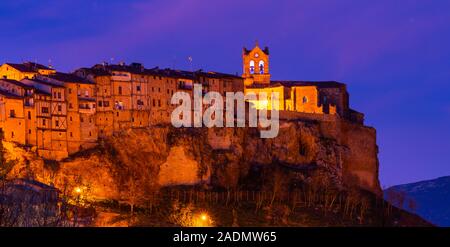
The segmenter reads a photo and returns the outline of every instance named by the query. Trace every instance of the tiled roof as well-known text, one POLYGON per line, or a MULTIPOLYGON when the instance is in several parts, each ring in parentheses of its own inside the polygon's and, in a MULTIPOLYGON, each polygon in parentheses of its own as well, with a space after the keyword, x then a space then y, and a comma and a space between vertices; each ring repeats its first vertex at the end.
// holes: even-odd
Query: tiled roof
POLYGON ((232 78, 241 79, 243 78, 237 75, 230 74, 218 72, 213 71, 203 72, 197 72, 199 71, 195 72, 195 73, 201 76, 204 76, 210 78, 232 78))
POLYGON ((59 84, 54 83, 47 81, 35 78, 33 79, 28 79, 28 80, 47 85, 58 88, 64 88, 64 86, 59 84))
POLYGON ((19 99, 23 98, 22 96, 16 95, 6 91, 2 89, 0 89, 0 95, 2 95, 6 97, 6 98, 10 98, 19 99))
POLYGON ((33 87, 29 85, 27 85, 19 81, 8 79, 0 79, 0 83, 2 81, 13 84, 17 86, 21 87, 25 89, 33 89, 33 87))
POLYGON ((12 67, 17 70, 21 71, 22 72, 30 72, 28 73, 34 72, 36 72, 32 70, 32 69, 27 66, 23 64, 7 63, 6 64, 12 67))
POLYGON ((339 82, 333 81, 271 81, 270 84, 254 84, 248 87, 251 88, 256 88, 275 87, 282 86, 286 87, 303 86, 315 86, 321 88, 336 88, 345 87, 345 84, 339 82))
POLYGON ((36 63, 32 62, 25 62, 24 65, 33 70, 34 70, 34 71, 39 69, 44 70, 55 70, 52 68, 50 68, 41 64, 36 63))
POLYGON ((76 72, 81 71, 83 71, 87 73, 88 74, 93 74, 95 76, 104 76, 111 75, 111 73, 110 73, 104 69, 92 68, 81 68, 77 70, 76 71, 76 72))
POLYGON ((86 70, 91 73, 98 73, 99 71, 103 71, 103 73, 109 73, 106 71, 119 71, 126 72, 134 74, 138 74, 158 76, 167 77, 189 79, 194 80, 200 76, 204 77, 215 78, 224 78, 222 77, 231 78, 240 78, 239 76, 217 72, 206 72, 201 70, 193 71, 180 70, 167 68, 163 69, 157 67, 149 69, 144 68, 141 64, 137 63, 132 63, 131 65, 119 64, 98 64, 88 69, 84 68, 81 70, 86 70))
POLYGON ((89 84, 93 84, 93 83, 80 77, 73 74, 72 74, 57 72, 57 73, 49 75, 48 76, 48 77, 59 81, 71 83, 89 84))

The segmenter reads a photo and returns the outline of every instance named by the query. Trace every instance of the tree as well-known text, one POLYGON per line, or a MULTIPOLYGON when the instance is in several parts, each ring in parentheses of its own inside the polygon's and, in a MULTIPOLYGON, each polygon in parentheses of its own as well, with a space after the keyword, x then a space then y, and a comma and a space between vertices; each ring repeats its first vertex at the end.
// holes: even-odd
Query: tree
POLYGON ((15 163, 14 161, 7 161, 4 155, 5 151, 3 144, 4 134, 2 130, 0 130, 0 180, 4 180, 9 172, 11 170, 15 163))

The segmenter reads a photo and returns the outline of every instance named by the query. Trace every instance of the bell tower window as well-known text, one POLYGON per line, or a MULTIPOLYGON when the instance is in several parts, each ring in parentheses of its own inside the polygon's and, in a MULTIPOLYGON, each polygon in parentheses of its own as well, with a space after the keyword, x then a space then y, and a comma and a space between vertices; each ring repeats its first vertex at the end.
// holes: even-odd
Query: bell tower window
POLYGON ((254 74, 255 70, 255 63, 252 59, 249 64, 249 66, 250 74, 254 74))
POLYGON ((264 74, 264 62, 265 61, 261 60, 259 62, 259 70, 260 74, 264 74))

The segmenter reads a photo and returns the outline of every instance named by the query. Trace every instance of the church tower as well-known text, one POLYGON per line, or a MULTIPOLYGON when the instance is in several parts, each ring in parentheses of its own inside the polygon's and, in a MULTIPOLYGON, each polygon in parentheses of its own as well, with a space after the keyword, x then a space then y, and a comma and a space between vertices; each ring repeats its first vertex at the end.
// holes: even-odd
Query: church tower
POLYGON ((243 72, 242 76, 244 79, 244 85, 249 86, 255 84, 266 84, 264 85, 270 84, 269 61, 269 50, 267 46, 262 50, 256 41, 255 47, 251 50, 247 50, 244 46, 242 55, 243 65, 243 72))

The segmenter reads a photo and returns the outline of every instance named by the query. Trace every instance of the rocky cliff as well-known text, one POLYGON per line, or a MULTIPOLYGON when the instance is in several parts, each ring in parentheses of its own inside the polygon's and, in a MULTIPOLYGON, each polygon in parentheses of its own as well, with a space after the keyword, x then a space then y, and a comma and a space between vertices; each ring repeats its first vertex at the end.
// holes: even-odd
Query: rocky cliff
POLYGON ((134 129, 123 131, 99 142, 98 148, 84 151, 60 162, 45 161, 35 156, 32 150, 26 151, 10 143, 5 143, 6 157, 18 161, 9 173, 9 177, 32 177, 43 182, 54 185, 63 191, 70 191, 76 188, 82 188, 91 198, 120 200, 130 194, 143 194, 157 190, 163 186, 184 185, 200 185, 228 189, 240 188, 251 185, 253 180, 258 187, 264 186, 264 181, 252 178, 257 170, 286 169, 293 177, 306 180, 318 174, 325 175, 325 179, 340 187, 357 186, 380 195, 381 191, 378 179, 378 161, 375 129, 339 119, 331 121, 301 120, 280 122, 280 129, 278 137, 271 139, 261 139, 257 128, 185 128, 177 129, 170 126, 162 126, 145 129, 134 129))

